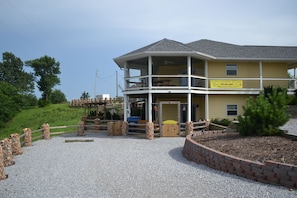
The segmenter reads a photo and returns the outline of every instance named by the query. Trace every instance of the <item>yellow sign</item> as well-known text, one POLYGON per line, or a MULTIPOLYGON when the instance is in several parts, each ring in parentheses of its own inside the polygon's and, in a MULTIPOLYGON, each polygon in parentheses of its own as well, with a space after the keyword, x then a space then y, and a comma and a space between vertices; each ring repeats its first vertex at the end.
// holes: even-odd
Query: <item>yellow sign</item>
POLYGON ((243 81, 241 80, 211 80, 210 83, 211 88, 243 88, 243 81))

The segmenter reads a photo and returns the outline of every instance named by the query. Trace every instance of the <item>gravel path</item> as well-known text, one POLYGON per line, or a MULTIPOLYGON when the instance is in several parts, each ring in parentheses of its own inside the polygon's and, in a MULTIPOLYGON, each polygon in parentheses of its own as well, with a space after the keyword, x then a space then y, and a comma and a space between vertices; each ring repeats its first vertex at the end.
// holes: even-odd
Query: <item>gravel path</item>
POLYGON ((297 137, 297 118, 291 118, 284 126, 280 127, 281 129, 289 131, 288 132, 288 134, 296 135, 297 137))
POLYGON ((290 191, 286 188, 259 183, 218 171, 213 170, 205 166, 196 164, 183 158, 181 153, 185 138, 158 138, 152 141, 145 139, 133 137, 110 137, 105 133, 88 133, 83 137, 77 137, 72 135, 55 137, 50 140, 41 140, 33 143, 32 147, 23 147, 23 154, 14 158, 16 164, 5 168, 5 173, 10 175, 8 179, 0 181, 0 198, 14 197, 16 198, 53 197, 163 197, 268 197, 297 197, 297 190, 290 191), (65 139, 93 139, 95 142, 81 142, 65 143, 65 139))

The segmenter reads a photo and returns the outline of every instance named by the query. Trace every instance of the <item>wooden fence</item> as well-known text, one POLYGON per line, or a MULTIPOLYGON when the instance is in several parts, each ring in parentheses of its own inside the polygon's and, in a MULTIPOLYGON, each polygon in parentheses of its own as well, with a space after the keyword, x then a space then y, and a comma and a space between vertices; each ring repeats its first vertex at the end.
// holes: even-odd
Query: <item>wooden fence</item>
MULTIPOLYGON (((111 120, 88 119, 85 117, 83 117, 82 121, 76 125, 64 126, 58 126, 50 127, 49 124, 43 124, 41 129, 33 130, 32 132, 30 128, 23 129, 23 134, 14 133, 10 135, 10 138, 5 138, 0 141, 0 180, 9 177, 4 172, 4 167, 9 166, 14 164, 13 156, 22 154, 22 146, 32 146, 32 141, 43 139, 48 140, 52 136, 59 135, 67 133, 75 133, 75 131, 63 131, 63 129, 70 128, 76 128, 77 136, 83 136, 85 130, 90 131, 107 131, 108 135, 112 135, 145 134, 145 138, 152 140, 156 134, 160 136, 160 126, 152 122, 148 122, 144 121, 140 123, 129 123, 121 121, 111 120)), ((196 123, 190 122, 184 124, 185 135, 192 133, 195 130, 203 130, 206 126, 206 122, 198 122, 196 123)))

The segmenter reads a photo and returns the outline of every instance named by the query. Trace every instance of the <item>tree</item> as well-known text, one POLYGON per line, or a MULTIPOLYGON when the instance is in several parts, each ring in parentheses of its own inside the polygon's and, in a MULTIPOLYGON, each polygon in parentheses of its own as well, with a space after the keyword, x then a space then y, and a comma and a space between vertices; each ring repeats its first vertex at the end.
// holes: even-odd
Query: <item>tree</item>
POLYGON ((28 73, 24 71, 23 67, 23 63, 21 59, 17 57, 16 58, 14 54, 7 52, 6 52, 2 54, 2 58, 3 62, 1 63, 0 61, 0 81, 6 82, 18 89, 21 93, 32 93, 34 89, 34 81, 33 74, 28 73))
POLYGON ((243 116, 238 117, 239 122, 238 129, 239 133, 246 136, 251 135, 278 135, 280 132, 279 127, 284 125, 289 119, 289 116, 286 111, 288 107, 287 104, 287 95, 285 90, 273 88, 271 93, 262 93, 256 98, 249 98, 247 102, 247 106, 243 107, 244 112, 243 116))
POLYGON ((22 94, 22 101, 23 107, 31 107, 36 106, 38 101, 36 96, 30 93, 26 94, 22 94))
POLYGON ((4 123, 8 121, 14 116, 21 110, 21 96, 18 92, 18 89, 17 89, 13 86, 7 83, 2 81, 2 83, 0 80, 0 124, 0 128, 4 123))
POLYGON ((51 94, 50 99, 53 104, 57 104, 67 102, 67 100, 64 93, 62 91, 58 90, 54 90, 51 94))
POLYGON ((80 99, 86 99, 90 98, 89 93, 85 91, 84 91, 81 96, 80 99))
POLYGON ((57 75, 61 73, 59 68, 60 64, 60 63, 55 61, 55 59, 48 56, 44 56, 38 59, 27 61, 25 63, 32 68, 33 68, 36 82, 37 84, 38 89, 42 92, 42 100, 43 100, 47 103, 49 102, 49 98, 53 87, 60 84, 60 80, 58 76, 57 75))

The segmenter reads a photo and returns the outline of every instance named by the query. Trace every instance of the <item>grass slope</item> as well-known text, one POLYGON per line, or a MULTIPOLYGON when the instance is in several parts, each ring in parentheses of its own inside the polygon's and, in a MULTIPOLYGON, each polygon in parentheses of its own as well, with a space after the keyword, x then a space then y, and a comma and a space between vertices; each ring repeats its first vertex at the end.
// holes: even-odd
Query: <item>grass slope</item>
MULTIPOLYGON (((4 128, 0 129, 0 140, 8 136, 12 133, 17 133, 22 134, 22 130, 25 128, 31 128, 32 131, 38 129, 40 129, 43 124, 47 123, 51 126, 65 126, 76 125, 81 119, 84 114, 84 108, 70 108, 68 104, 54 104, 41 108, 35 107, 37 108, 28 109, 24 110, 17 114, 14 118, 4 125, 4 128)), ((66 129, 62 129, 64 131, 68 130, 66 129)), ((68 129, 69 130, 75 130, 73 129, 68 129)))

